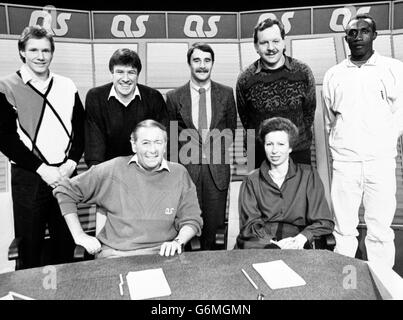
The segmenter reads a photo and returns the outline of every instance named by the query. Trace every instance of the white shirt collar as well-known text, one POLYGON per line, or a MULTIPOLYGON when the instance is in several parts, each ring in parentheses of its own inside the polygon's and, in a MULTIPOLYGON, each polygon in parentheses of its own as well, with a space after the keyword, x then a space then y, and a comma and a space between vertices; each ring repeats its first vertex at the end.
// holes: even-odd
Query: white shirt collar
POLYGON ((111 97, 114 97, 121 103, 127 107, 130 103, 130 102, 134 100, 137 95, 141 100, 140 90, 139 92, 139 90, 137 84, 134 93, 131 99, 126 103, 123 102, 118 95, 115 89, 113 83, 108 97, 108 101, 111 97))
MULTIPOLYGON (((163 157, 163 159, 160 166, 156 171, 157 172, 164 170, 168 170, 166 171, 170 172, 169 165, 168 167, 168 162, 163 157)), ((129 160, 128 164, 132 164, 130 163, 135 162, 140 168, 144 169, 140 164, 138 160, 138 158, 137 154, 133 154, 135 155, 129 160)))
MULTIPOLYGON (((376 66, 377 64, 378 59, 380 56, 379 54, 375 49, 373 53, 371 56, 363 65, 372 65, 376 66)), ((347 61, 347 66, 356 66, 351 60, 351 55, 349 55, 347 61)))
MULTIPOLYGON (((203 87, 197 86, 191 79, 190 81, 190 87, 198 92, 200 88, 201 88, 203 87)), ((203 88, 207 89, 205 90, 208 91, 211 87, 211 81, 209 81, 203 88)))
POLYGON ((20 69, 19 72, 20 70, 21 77, 24 83, 25 84, 26 84, 30 81, 32 81, 34 83, 43 83, 41 84, 49 83, 53 77, 53 73, 49 70, 49 78, 48 76, 47 80, 42 80, 36 77, 30 68, 25 64, 23 64, 20 69))

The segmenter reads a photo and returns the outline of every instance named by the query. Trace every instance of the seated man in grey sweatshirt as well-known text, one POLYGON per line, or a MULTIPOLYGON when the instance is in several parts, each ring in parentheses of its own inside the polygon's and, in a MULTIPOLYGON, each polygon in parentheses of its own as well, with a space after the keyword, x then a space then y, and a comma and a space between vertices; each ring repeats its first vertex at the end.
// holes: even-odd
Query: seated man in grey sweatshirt
POLYGON ((186 169, 182 165, 166 161, 163 157, 167 144, 167 133, 164 126, 153 120, 144 120, 137 125, 131 136, 131 140, 134 156, 118 157, 92 167, 87 171, 71 179, 67 179, 60 183, 53 191, 76 244, 83 246, 91 254, 95 254, 99 257, 110 257, 158 253, 167 256, 181 253, 182 246, 196 235, 200 236, 203 223, 195 187, 186 169), (83 231, 77 215, 77 203, 96 204, 107 212, 105 226, 96 237, 89 236, 83 231))

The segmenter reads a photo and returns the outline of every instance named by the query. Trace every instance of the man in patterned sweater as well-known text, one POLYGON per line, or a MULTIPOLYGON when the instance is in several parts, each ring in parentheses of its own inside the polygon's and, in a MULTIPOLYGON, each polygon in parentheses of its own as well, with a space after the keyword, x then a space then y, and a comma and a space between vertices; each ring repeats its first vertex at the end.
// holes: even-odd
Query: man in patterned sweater
MULTIPOLYGON (((285 32, 283 24, 279 20, 266 19, 257 24, 254 30, 254 46, 260 58, 239 75, 236 88, 237 106, 241 121, 245 130, 254 129, 256 134, 260 124, 263 120, 275 117, 283 117, 289 119, 299 128, 299 138, 290 156, 297 163, 311 164, 311 156, 310 149, 312 141, 312 128, 316 106, 315 82, 311 69, 304 63, 285 55, 285 32)), ((264 150, 256 136, 255 154, 255 168, 259 168, 265 157, 264 150)))
POLYGON ((71 261, 74 249, 74 243, 65 222, 61 217, 59 206, 52 194, 52 189, 63 179, 72 175, 82 155, 84 147, 84 110, 75 85, 70 79, 54 74, 48 70, 52 60, 54 51, 54 40, 48 30, 38 26, 32 26, 24 29, 18 42, 19 54, 24 63, 20 70, 0 80, 0 149, 11 161, 11 178, 14 218, 15 236, 21 238, 20 268, 36 267, 46 263, 56 264, 71 261), (49 228, 51 253, 48 261, 41 261, 46 224, 49 228))

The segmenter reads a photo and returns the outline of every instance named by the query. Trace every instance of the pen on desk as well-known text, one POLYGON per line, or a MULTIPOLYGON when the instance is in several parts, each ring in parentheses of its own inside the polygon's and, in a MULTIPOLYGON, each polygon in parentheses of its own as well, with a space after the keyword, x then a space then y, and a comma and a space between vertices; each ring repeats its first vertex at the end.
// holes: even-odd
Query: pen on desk
POLYGON ((258 289, 258 288, 256 284, 254 282, 246 272, 244 269, 241 269, 243 273, 248 280, 254 287, 257 291, 258 289))
POLYGON ((120 277, 120 281, 119 285, 120 295, 123 296, 123 282, 124 284, 122 274, 120 274, 119 277, 120 277))

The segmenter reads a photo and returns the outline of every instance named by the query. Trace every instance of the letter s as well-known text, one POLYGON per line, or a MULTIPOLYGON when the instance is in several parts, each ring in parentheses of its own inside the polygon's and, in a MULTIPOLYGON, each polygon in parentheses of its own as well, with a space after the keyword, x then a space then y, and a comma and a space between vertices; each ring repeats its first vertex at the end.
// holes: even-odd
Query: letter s
POLYGON ((57 16, 57 23, 59 24, 60 28, 53 28, 53 30, 56 36, 63 36, 67 34, 68 30, 67 20, 70 20, 71 16, 71 13, 62 13, 57 16))
POLYGON ((295 12, 291 11, 292 12, 285 12, 282 16, 281 20, 284 26, 285 32, 285 34, 287 34, 289 33, 291 29, 291 25, 290 20, 291 19, 294 17, 295 12))
POLYGON ((221 16, 216 15, 218 16, 211 16, 208 20, 208 26, 210 27, 210 31, 206 31, 205 34, 205 36, 210 38, 216 36, 218 32, 217 26, 216 24, 220 21, 221 17, 221 16))
POLYGON ((371 8, 370 6, 365 6, 367 7, 362 7, 357 10, 357 14, 362 14, 369 13, 371 8))
POLYGON ((67 19, 68 21, 71 17, 71 13, 62 13, 58 15, 56 7, 52 5, 48 5, 43 7, 43 11, 48 12, 49 12, 50 16, 50 22, 51 28, 53 32, 56 36, 64 36, 68 31, 68 26, 66 22, 67 19), (59 29, 58 27, 59 24, 59 29))
POLYGON ((146 32, 146 28, 144 23, 149 20, 149 15, 139 15, 136 20, 136 24, 138 28, 138 31, 133 31, 131 32, 134 38, 139 38, 144 36, 146 32))

